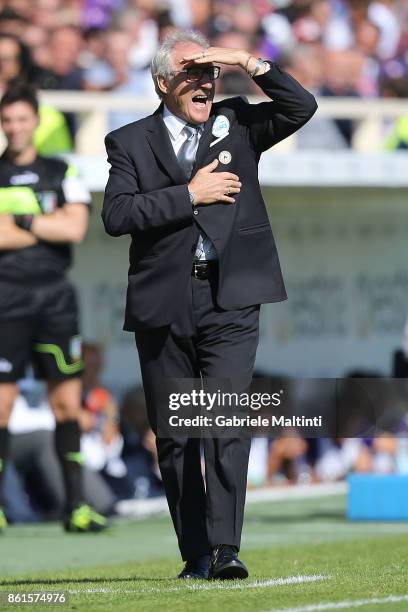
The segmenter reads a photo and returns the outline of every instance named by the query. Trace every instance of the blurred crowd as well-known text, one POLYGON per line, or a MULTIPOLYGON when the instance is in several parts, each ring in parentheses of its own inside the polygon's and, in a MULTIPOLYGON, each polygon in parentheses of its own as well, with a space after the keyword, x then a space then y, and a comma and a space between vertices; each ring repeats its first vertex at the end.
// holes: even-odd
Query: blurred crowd
MULTIPOLYGON (((139 387, 131 387, 122 395, 120 403, 101 381, 103 365, 103 352, 98 344, 88 343, 83 345, 84 366, 82 408, 79 421, 81 432, 81 452, 84 458, 83 481, 86 502, 102 514, 113 514, 117 501, 151 498, 164 495, 157 460, 154 436, 148 424, 143 390, 139 387)), ((34 378, 28 369, 26 378, 19 382, 20 393, 14 405, 9 430, 11 434, 10 449, 10 458, 5 471, 5 503, 7 515, 11 522, 31 522, 60 519, 65 503, 61 468, 56 455, 54 439, 55 419, 47 402, 46 386, 34 378)))
MULTIPOLYGON (((83 473, 86 501, 100 512, 108 514, 124 514, 140 513, 139 500, 164 497, 164 491, 158 466, 155 437, 148 423, 143 389, 137 386, 129 388, 118 401, 103 383, 103 352, 100 345, 87 342, 84 346, 85 367, 80 425, 82 433, 81 448, 85 463, 83 473)), ((344 480, 350 473, 408 474, 408 419, 406 418, 392 434, 385 428, 365 437, 302 437, 298 432, 289 429, 277 437, 267 437, 259 433, 253 436, 249 462, 248 489, 299 484, 330 483, 344 480)), ((7 515, 12 522, 31 522, 59 519, 64 506, 64 493, 59 464, 55 453, 53 431, 55 427, 54 417, 47 403, 44 385, 33 378, 29 374, 20 384, 20 394, 15 404, 9 428, 11 435, 10 460, 6 466, 5 489, 7 515)), ((324 413, 324 406, 330 406, 324 386, 318 380, 312 395, 304 389, 296 403, 306 413, 310 401, 324 413)), ((408 358, 399 350, 395 356, 394 376, 407 380, 408 358)), ((373 380, 378 374, 372 373, 352 372, 350 380, 362 378, 373 380)), ((278 378, 265 378, 259 373, 254 376, 277 385, 278 378)), ((360 403, 358 412, 365 414, 360 403)), ((356 415, 353 407, 349 414, 356 415)))
MULTIPOLYGON (((44 90, 105 91, 155 98, 149 65, 158 44, 173 28, 194 28, 208 35, 212 45, 247 49, 253 54, 277 61, 314 94, 322 96, 375 97, 408 97, 408 0, 46 0, 0 0, 0 93, 18 81, 26 81, 44 90)), ((119 400, 100 382, 103 363, 101 347, 88 343, 84 354, 86 366, 81 424, 82 434, 81 448, 86 460, 85 485, 89 503, 102 513, 112 512, 119 500, 147 498, 164 495, 158 468, 154 436, 148 425, 143 392, 140 388, 132 388, 119 400)), ((306 439, 292 434, 276 439, 255 437, 251 451, 248 481, 250 488, 282 483, 331 482, 343 479, 351 472, 408 472, 407 437, 390 436, 385 433, 374 438, 336 438, 306 439)), ((54 421, 41 386, 29 377, 22 385, 10 427, 12 434, 11 461, 6 472, 8 514, 12 520, 38 520, 58 517, 64 505, 62 481, 53 444, 54 421)), ((71 113, 63 114, 42 105, 39 115, 47 118, 36 135, 36 146, 43 153, 65 152, 73 149, 78 118, 71 113)), ((352 141, 353 125, 349 120, 330 121, 317 115, 299 134, 301 146, 348 147, 352 141)), ((255 85, 241 70, 224 66, 215 87, 218 94, 232 95, 257 93, 255 85)), ((114 112, 109 118, 111 130, 136 119, 135 113, 114 112)), ((393 141, 393 148, 408 148, 408 128, 405 122, 405 132, 393 141)))
MULTIPOLYGON (((256 56, 263 56, 279 62, 313 93, 323 96, 380 97, 408 97, 408 4, 406 0, 0 0, 0 91, 17 79, 27 79, 41 89, 56 90, 111 91, 155 98, 148 66, 159 42, 174 28, 194 28, 208 35, 212 45, 247 49, 256 56)), ((221 76, 216 83, 218 94, 256 94, 256 86, 241 70, 223 66, 221 76)), ((340 148, 350 146, 353 128, 349 121, 336 121, 332 135, 326 136, 329 146, 340 148)), ((135 114, 115 113, 110 122, 110 130, 135 119, 135 114)), ((75 136, 75 117, 69 114, 66 118, 71 137, 75 136)))

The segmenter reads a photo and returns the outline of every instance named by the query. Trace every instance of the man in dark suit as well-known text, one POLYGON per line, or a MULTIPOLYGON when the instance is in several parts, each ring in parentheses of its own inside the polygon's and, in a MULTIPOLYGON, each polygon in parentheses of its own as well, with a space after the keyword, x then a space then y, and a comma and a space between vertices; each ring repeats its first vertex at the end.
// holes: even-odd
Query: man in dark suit
MULTIPOLYGON (((128 234, 132 237, 125 323, 124 329, 135 332, 150 422, 154 432, 162 410, 166 410, 160 380, 175 378, 229 379, 246 388, 250 384, 258 341, 259 304, 287 299, 278 256, 258 180, 258 163, 261 153, 299 129, 314 113, 317 107, 314 97, 275 64, 251 56, 247 51, 211 47, 200 34, 178 31, 163 42, 152 62, 152 74, 161 103, 155 114, 109 133, 105 142, 111 166, 102 215, 107 233, 114 236, 128 234), (242 67, 272 101, 251 105, 239 97, 213 103, 215 81, 220 71, 218 63, 242 67)), ((179 578, 246 578, 249 572, 238 557, 243 519, 250 438, 204 438, 205 486, 200 466, 200 440, 183 435, 157 437, 158 458, 170 510, 185 566, 179 578)))

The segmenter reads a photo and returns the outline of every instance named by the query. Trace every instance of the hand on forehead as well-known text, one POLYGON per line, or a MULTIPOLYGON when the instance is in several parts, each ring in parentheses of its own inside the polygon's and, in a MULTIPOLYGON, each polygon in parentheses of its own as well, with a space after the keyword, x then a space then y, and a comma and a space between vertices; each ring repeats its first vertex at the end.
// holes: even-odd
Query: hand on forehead
MULTIPOLYGON (((183 58, 196 54, 202 54, 207 49, 193 42, 188 42, 186 43, 180 43, 175 46, 172 54, 173 60, 177 69, 182 65, 183 67, 187 67, 195 64, 194 60, 189 60, 187 61, 183 58)), ((209 61, 208 66, 210 66, 213 64, 209 61)))

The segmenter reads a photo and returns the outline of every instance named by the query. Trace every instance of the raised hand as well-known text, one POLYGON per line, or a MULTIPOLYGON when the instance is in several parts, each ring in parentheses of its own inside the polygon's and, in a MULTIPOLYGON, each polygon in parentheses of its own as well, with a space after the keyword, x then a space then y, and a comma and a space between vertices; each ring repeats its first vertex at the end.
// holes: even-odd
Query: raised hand
POLYGON ((194 62, 193 63, 197 64, 218 63, 230 65, 237 65, 245 68, 249 58, 252 57, 250 53, 244 50, 215 47, 210 47, 197 53, 185 56, 179 62, 183 64, 194 62))

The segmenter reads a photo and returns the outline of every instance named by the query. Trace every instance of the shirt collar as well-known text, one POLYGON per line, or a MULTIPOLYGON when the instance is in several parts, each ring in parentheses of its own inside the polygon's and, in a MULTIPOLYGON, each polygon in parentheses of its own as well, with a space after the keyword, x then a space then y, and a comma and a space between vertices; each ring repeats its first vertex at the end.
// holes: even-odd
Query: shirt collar
MULTIPOLYGON (((175 115, 169 110, 164 103, 163 114, 163 120, 173 140, 175 140, 179 137, 187 122, 179 117, 175 115)), ((201 130, 204 128, 204 124, 197 125, 201 130)))

